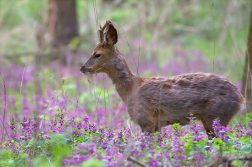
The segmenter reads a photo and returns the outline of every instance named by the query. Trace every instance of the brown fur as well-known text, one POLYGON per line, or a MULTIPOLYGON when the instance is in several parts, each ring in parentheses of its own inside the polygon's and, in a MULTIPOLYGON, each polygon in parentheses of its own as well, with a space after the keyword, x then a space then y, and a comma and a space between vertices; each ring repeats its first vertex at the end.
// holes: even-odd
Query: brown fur
POLYGON ((227 126, 232 117, 241 109, 244 99, 236 87, 225 78, 216 74, 206 73, 196 73, 184 74, 168 78, 166 77, 156 77, 144 78, 138 77, 132 73, 123 57, 114 44, 117 42, 112 37, 117 36, 112 23, 108 22, 109 28, 112 27, 105 35, 105 40, 97 45, 89 60, 82 66, 81 71, 84 73, 95 73, 104 72, 111 78, 119 95, 127 106, 128 113, 132 121, 140 125, 142 130, 151 133, 158 131, 164 126, 175 123, 180 123, 181 125, 185 125, 189 123, 189 116, 192 114, 201 121, 207 133, 210 135, 213 131, 212 125, 215 118, 219 118, 222 126, 227 126), (100 58, 95 58, 95 54, 101 54, 100 58))

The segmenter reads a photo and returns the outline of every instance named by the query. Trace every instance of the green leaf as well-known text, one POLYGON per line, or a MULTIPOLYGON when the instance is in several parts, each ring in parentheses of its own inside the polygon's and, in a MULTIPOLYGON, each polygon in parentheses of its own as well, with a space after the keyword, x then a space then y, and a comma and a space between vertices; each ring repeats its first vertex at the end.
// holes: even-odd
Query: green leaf
POLYGON ((204 138, 198 142, 199 145, 204 146, 206 145, 207 140, 208 139, 204 138))
POLYGON ((3 159, 9 159, 12 155, 13 154, 11 149, 3 149, 5 150, 0 150, 0 158, 3 159))
POLYGON ((226 132, 227 135, 232 138, 236 135, 235 134, 230 132, 226 132))
POLYGON ((86 161, 81 164, 82 167, 105 167, 105 166, 102 161, 97 159, 92 158, 86 161))
POLYGON ((175 123, 171 126, 174 128, 178 128, 180 124, 179 123, 175 123))
POLYGON ((227 139, 229 140, 225 141, 225 144, 228 146, 233 146, 234 143, 232 139, 227 139))
POLYGON ((222 145, 223 144, 223 140, 217 137, 217 138, 214 139, 214 144, 217 145, 222 145))
POLYGON ((84 137, 80 136, 79 136, 76 138, 79 143, 80 141, 80 143, 84 141, 84 137))
POLYGON ((74 37, 68 45, 69 50, 73 51, 77 49, 76 48, 80 45, 80 38, 78 37, 74 37))
POLYGON ((245 142, 248 140, 250 140, 250 136, 246 136, 248 135, 242 137, 241 136, 240 141, 245 142))
POLYGON ((242 146, 240 150, 243 152, 251 152, 252 148, 252 147, 248 145, 243 145, 245 146, 242 146))

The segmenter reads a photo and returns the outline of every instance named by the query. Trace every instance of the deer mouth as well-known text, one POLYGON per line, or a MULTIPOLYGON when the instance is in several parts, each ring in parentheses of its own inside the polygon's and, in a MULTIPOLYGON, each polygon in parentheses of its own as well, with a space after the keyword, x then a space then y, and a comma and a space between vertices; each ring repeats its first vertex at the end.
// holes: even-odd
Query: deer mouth
POLYGON ((82 66, 80 70, 81 72, 87 75, 92 73, 92 72, 91 68, 87 68, 84 66, 82 66))

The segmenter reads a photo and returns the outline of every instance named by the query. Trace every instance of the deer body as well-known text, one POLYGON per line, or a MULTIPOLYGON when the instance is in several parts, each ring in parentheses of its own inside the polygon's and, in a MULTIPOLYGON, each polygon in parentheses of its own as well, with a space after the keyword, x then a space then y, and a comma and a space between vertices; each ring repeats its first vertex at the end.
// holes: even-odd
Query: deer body
POLYGON ((151 133, 158 131, 164 126, 175 123, 180 123, 181 125, 185 125, 189 123, 189 117, 191 113, 201 121, 207 133, 210 134, 213 130, 212 126, 214 118, 219 118, 221 125, 226 126, 234 115, 240 110, 244 102, 244 98, 233 84, 229 82, 226 78, 214 74, 206 73, 198 73, 184 74, 167 78, 168 77, 156 77, 142 78, 134 75, 129 68, 124 58, 115 45, 117 41, 117 32, 112 23, 108 21, 102 29, 101 27, 100 34, 106 28, 105 36, 100 36, 100 42, 95 49, 89 60, 82 66, 81 71, 86 74, 90 74, 102 72, 106 73, 115 85, 116 90, 126 105, 130 117, 133 122, 140 125, 142 130, 151 133))

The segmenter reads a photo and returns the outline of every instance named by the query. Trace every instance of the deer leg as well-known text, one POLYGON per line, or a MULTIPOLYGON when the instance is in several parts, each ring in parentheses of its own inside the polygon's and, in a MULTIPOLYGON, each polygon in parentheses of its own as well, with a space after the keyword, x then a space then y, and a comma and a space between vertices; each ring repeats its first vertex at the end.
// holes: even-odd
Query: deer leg
POLYGON ((155 127, 155 132, 161 132, 161 123, 157 123, 155 127))
POLYGON ((165 125, 169 125, 169 122, 167 121, 161 121, 157 122, 157 123, 155 127, 155 132, 161 132, 162 127, 167 126, 165 125))
POLYGON ((208 139, 212 139, 213 138, 217 135, 215 135, 212 125, 213 127, 213 122, 214 118, 209 118, 203 117, 204 123, 203 124, 206 130, 208 137, 208 139))
POLYGON ((212 125, 213 125, 213 121, 214 119, 210 117, 204 117, 200 114, 195 114, 196 118, 200 120, 201 120, 202 123, 205 129, 208 136, 208 139, 211 139, 215 137, 215 133, 214 133, 212 125))
POLYGON ((227 126, 233 116, 234 115, 224 115, 219 118, 220 120, 220 124, 223 126, 227 126))
POLYGON ((140 117, 142 118, 139 118, 138 123, 140 125, 142 132, 154 133, 155 131, 155 127, 156 127, 154 123, 148 119, 144 117, 140 117))

